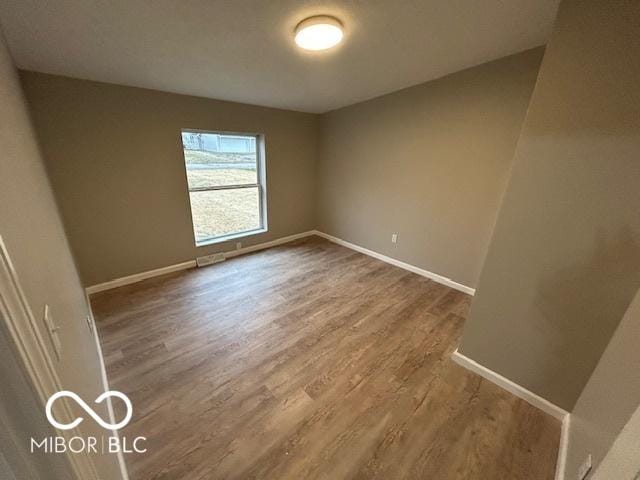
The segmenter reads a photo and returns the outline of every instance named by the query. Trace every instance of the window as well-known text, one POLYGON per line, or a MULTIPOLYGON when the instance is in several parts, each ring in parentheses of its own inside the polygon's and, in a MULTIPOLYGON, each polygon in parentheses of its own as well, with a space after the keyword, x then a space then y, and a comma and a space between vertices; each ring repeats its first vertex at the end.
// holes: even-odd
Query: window
POLYGON ((266 209, 264 156, 259 135, 182 130, 182 139, 195 240, 199 246, 266 231, 266 209))

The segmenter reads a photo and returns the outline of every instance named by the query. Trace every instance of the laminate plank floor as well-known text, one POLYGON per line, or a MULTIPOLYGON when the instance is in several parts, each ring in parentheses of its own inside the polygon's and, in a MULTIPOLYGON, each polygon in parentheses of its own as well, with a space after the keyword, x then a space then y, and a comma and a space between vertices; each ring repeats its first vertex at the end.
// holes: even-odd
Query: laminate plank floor
POLYGON ((125 392, 133 402, 134 417, 123 433, 126 437, 147 436, 147 453, 126 455, 131 480, 174 479, 404 479, 553 480, 560 433, 560 422, 449 360, 458 343, 470 302, 469 296, 409 272, 316 237, 309 238, 229 260, 213 266, 171 274, 93 295, 91 300, 99 332, 111 388, 125 392))

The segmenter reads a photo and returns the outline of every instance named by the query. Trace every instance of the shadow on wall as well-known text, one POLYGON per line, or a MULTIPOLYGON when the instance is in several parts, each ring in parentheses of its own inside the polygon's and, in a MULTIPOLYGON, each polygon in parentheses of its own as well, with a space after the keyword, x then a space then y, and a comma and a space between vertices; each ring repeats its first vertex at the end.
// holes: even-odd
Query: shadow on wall
POLYGON ((640 243, 629 227, 620 230, 616 236, 608 237, 605 229, 599 229, 595 236, 595 245, 589 256, 583 262, 560 269, 539 282, 535 299, 535 304, 545 322, 542 327, 546 338, 556 338, 557 342, 554 349, 560 358, 567 351, 566 344, 581 345, 585 352, 593 352, 595 360, 599 357, 624 314, 640 284, 640 243), (600 334, 594 336, 594 330, 600 334))

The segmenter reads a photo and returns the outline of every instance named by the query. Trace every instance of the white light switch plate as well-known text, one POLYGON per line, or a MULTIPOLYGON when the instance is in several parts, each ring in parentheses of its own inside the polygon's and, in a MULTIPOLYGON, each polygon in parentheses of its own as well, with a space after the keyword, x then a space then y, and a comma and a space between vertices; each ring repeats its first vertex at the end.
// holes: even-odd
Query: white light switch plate
POLYGON ((59 328, 54 321, 51 313, 51 309, 47 303, 44 310, 44 322, 51 342, 55 352, 58 360, 60 360, 62 347, 60 339, 58 334, 59 328))

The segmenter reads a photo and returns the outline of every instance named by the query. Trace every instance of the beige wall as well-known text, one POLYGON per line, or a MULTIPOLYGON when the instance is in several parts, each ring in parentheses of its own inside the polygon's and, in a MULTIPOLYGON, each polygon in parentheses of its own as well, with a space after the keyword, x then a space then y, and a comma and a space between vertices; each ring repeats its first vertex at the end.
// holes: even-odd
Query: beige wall
MULTIPOLYGON (((593 455, 594 471, 605 456, 627 422, 640 404, 640 350, 637 343, 640 338, 640 290, 624 316, 572 411, 566 472, 566 479, 576 479, 579 467, 589 453, 593 455)), ((623 480, 625 477, 609 477, 623 480)))
POLYGON ((73 477, 67 459, 64 455, 50 455, 37 450, 32 454, 29 449, 29 438, 41 439, 56 434, 43 413, 43 406, 34 394, 32 385, 15 354, 15 349, 0 311, 0 380, 2 384, 0 391, 0 480, 35 480, 47 478, 58 479, 68 479, 73 477), (6 464, 3 469, 3 457, 6 464))
POLYGON ((535 81, 543 50, 539 48, 492 62, 394 93, 322 115, 319 172, 318 214, 319 230, 449 278, 464 285, 475 287, 486 252, 498 207, 508 176, 517 139, 535 81), (398 233, 398 244, 391 244, 392 233, 398 233))
POLYGON ((315 169, 317 145, 317 116, 313 115, 61 77, 22 71, 22 79, 51 179, 83 282, 88 285, 193 259, 197 256, 235 248, 235 241, 195 248, 180 135, 181 128, 262 133, 266 138, 267 183, 269 232, 241 239, 246 246, 315 228, 315 169))
MULTIPOLYGON (((0 32, 0 233, 5 243, 30 306, 37 319, 41 319, 45 303, 49 304, 55 321, 61 326, 60 335, 63 346, 62 358, 55 366, 64 388, 76 392, 89 403, 102 392, 99 361, 93 336, 87 327, 86 318, 88 311, 84 295, 67 242, 30 122, 17 75, 0 32)), ((120 479, 115 456, 105 455, 95 459, 102 479, 120 479)), ((84 422, 81 428, 86 435, 101 436, 104 431, 93 422, 84 422)), ((50 465, 52 479, 59 467, 55 462, 50 465)), ((3 377, 2 382, 11 380, 3 377)), ((44 417, 44 409, 39 413, 44 417)))
POLYGON ((560 7, 557 22, 547 49, 516 152, 514 164, 469 319, 463 335, 461 353, 570 411, 640 284, 640 61, 640 3, 627 1, 565 0, 560 7))
POLYGON ((613 479, 626 480, 638 480, 638 472, 640 472, 640 457, 638 453, 640 450, 640 406, 635 411, 613 443, 607 454, 599 465, 593 476, 590 480, 609 480, 613 479))
POLYGON ((474 287, 483 260, 522 121, 543 50, 535 49, 367 102, 319 116, 22 71, 22 79, 50 175, 84 285, 88 285, 189 260, 199 255, 235 248, 235 241, 199 248, 194 245, 180 137, 180 128, 266 133, 269 232, 241 239, 245 246, 316 228, 474 287), (399 233, 399 244, 391 245, 390 233, 399 233))

